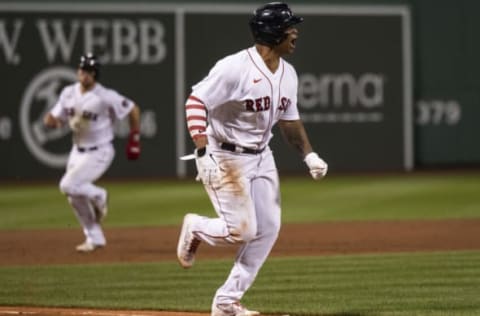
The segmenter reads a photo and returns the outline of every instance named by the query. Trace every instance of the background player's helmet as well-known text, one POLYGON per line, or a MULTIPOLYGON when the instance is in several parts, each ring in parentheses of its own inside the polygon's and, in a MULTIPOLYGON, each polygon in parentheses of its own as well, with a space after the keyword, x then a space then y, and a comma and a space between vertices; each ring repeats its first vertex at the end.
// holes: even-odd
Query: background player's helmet
POLYGON ((91 53, 86 53, 88 54, 85 54, 80 57, 80 61, 78 67, 79 68, 90 72, 94 71, 94 78, 97 80, 99 76, 100 64, 97 59, 96 56, 91 53))
POLYGON ((303 21, 303 18, 294 15, 289 7, 286 3, 278 2, 272 2, 260 7, 254 11, 253 16, 250 20, 249 24, 255 41, 257 43, 269 46, 274 46, 279 44, 287 37, 285 31, 290 27, 303 21))

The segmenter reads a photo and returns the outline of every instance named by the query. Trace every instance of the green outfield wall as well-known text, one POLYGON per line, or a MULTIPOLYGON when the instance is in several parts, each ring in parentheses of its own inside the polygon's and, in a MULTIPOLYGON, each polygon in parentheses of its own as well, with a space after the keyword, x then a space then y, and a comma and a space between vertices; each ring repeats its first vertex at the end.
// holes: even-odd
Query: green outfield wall
MULTIPOLYGON (((297 50, 288 60, 295 65, 299 76, 299 108, 314 147, 329 163, 332 171, 369 171, 412 170, 416 168, 475 165, 480 163, 480 147, 477 140, 480 128, 476 122, 480 116, 479 97, 479 80, 475 75, 480 68, 480 45, 476 39, 480 32, 480 5, 473 1, 419 1, 290 2, 294 10, 305 17, 297 50)), ((193 150, 184 123, 183 104, 192 84, 200 80, 220 57, 252 45, 246 20, 258 3, 224 1, 218 4, 195 1, 170 3, 157 1, 85 1, 81 3, 64 1, 0 1, 0 70, 4 96, 0 114, 0 179, 34 179, 61 176, 70 145, 70 135, 67 130, 49 131, 41 126, 41 117, 55 101, 62 86, 75 81, 74 70, 80 53, 91 50, 100 56, 103 65, 101 81, 137 102, 142 107, 142 156, 139 162, 128 162, 123 156, 128 127, 124 121, 116 125, 116 159, 107 175, 113 177, 188 176, 194 173, 193 164, 179 161, 178 157, 193 150)), ((272 146, 280 169, 286 172, 305 172, 305 167, 293 149, 284 146, 279 131, 275 130, 272 146)))

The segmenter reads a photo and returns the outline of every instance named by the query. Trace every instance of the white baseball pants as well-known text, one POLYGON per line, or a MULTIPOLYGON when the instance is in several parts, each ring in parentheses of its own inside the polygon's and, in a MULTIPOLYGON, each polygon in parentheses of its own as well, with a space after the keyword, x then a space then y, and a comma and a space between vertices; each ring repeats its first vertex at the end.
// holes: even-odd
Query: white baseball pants
POLYGON ((96 151, 86 149, 83 153, 78 150, 77 146, 73 145, 68 161, 66 171, 60 182, 60 190, 68 196, 68 201, 72 206, 86 238, 86 241, 98 245, 106 245, 106 240, 101 226, 96 220, 95 215, 90 201, 99 196, 105 196, 106 190, 92 183, 99 179, 112 163, 115 153, 112 143, 108 143, 97 147, 96 151))
POLYGON ((260 154, 243 154, 220 150, 214 150, 213 155, 224 171, 221 186, 217 188, 204 186, 219 218, 211 218, 203 217, 192 225, 196 236, 211 245, 216 246, 235 243, 241 243, 234 265, 229 276, 224 284, 217 290, 214 300, 214 304, 227 304, 239 301, 254 281, 258 272, 268 256, 278 236, 281 220, 280 198, 278 173, 271 150, 268 148, 260 154))

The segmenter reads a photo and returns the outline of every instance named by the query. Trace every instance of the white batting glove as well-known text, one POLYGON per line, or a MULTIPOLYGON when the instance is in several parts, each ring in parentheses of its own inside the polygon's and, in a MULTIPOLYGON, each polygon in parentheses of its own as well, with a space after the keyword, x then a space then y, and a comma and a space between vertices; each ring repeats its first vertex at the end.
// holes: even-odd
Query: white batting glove
POLYGON ((313 152, 310 153, 306 155, 304 160, 310 170, 311 176, 316 180, 322 179, 327 173, 328 167, 327 163, 322 159, 319 157, 317 153, 313 152))
POLYGON ((88 123, 89 122, 80 115, 75 115, 69 119, 69 125, 72 131, 75 132, 79 132, 87 128, 88 123))
POLYGON ((220 183, 221 177, 219 166, 213 156, 210 152, 207 145, 204 151, 196 149, 195 152, 195 158, 198 175, 197 174, 196 180, 201 182, 206 185, 216 186, 220 183))

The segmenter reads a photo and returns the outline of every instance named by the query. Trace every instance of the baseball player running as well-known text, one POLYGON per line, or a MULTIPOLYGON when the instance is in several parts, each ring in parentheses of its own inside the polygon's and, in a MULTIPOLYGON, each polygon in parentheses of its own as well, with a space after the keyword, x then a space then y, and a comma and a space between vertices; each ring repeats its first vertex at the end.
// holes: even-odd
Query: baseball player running
POLYGON ((90 252, 107 244, 101 225, 101 221, 107 214, 108 193, 105 189, 93 184, 109 167, 114 157, 115 153, 112 143, 114 137, 113 130, 113 124, 115 119, 129 118, 130 132, 126 150, 127 158, 131 160, 138 159, 140 154, 140 108, 130 100, 113 90, 106 88, 97 81, 99 77, 100 65, 95 56, 90 53, 81 56, 77 72, 78 82, 67 86, 63 89, 56 104, 44 118, 44 124, 51 128, 58 128, 67 123, 72 131, 73 144, 69 157, 65 173, 60 182, 60 190, 66 195, 69 202, 72 206, 86 238, 84 242, 75 247, 78 252, 90 252))
POLYGON ((202 181, 217 214, 218 218, 209 218, 195 214, 188 214, 184 217, 177 248, 178 260, 185 269, 193 266, 195 253, 201 241, 213 246, 236 244, 240 245, 233 267, 225 283, 217 290, 212 303, 212 316, 234 316, 259 315, 257 311, 250 311, 241 305, 240 301, 253 282, 275 243, 279 232, 281 217, 279 179, 273 155, 268 145, 274 124, 278 123, 286 140, 300 152, 314 179, 320 179, 327 174, 327 164, 313 151, 297 109, 297 75, 294 68, 281 57, 294 52, 299 32, 295 26, 304 19, 294 15, 287 4, 274 1, 255 10, 249 24, 253 35, 255 45, 219 60, 204 79, 194 86, 186 104, 186 118, 189 131, 196 148, 194 153, 198 174, 197 179, 202 181))

